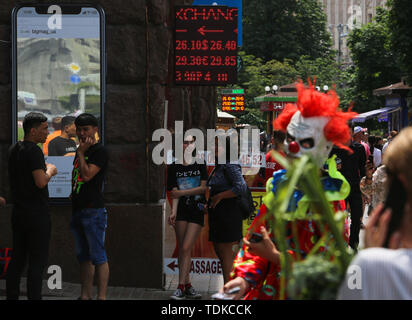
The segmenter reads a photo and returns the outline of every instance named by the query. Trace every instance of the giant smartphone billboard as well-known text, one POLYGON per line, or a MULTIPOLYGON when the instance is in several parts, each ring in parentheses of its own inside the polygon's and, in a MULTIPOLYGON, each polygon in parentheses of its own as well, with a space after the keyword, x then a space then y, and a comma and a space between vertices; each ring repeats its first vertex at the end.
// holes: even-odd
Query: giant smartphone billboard
POLYGON ((14 8, 12 15, 12 60, 13 143, 24 138, 22 123, 25 115, 31 111, 42 112, 48 119, 50 136, 42 146, 47 162, 55 164, 59 173, 49 182, 49 194, 52 199, 67 199, 71 193, 71 175, 74 157, 78 144, 73 119, 78 115, 85 112, 95 115, 100 121, 99 140, 104 141, 103 123, 105 92, 105 43, 104 12, 100 7, 76 5, 26 4, 14 8))

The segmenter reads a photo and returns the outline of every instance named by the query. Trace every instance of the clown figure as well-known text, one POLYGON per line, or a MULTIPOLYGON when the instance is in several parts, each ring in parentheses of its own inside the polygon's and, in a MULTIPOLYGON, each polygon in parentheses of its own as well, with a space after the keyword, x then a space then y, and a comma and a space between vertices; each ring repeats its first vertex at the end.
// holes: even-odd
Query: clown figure
MULTIPOLYGON (((339 100, 336 93, 332 90, 327 94, 316 91, 311 83, 307 89, 301 82, 297 84, 298 97, 296 105, 288 104, 280 115, 274 122, 274 129, 286 131, 285 152, 290 161, 305 154, 310 155, 319 170, 324 191, 327 199, 332 205, 335 211, 345 211, 345 199, 350 191, 349 184, 336 168, 335 157, 327 159, 333 145, 351 151, 345 144, 350 140, 350 131, 347 122, 357 115, 353 112, 344 112, 339 109, 339 100), (322 170, 326 164, 328 170, 322 170)), ((281 268, 280 259, 280 254, 275 245, 276 236, 268 227, 265 217, 271 207, 265 201, 269 197, 265 197, 257 216, 250 227, 248 235, 243 240, 243 246, 235 259, 230 281, 221 289, 221 293, 228 293, 235 288, 240 288, 237 293, 230 295, 235 299, 279 299, 280 275, 281 268), (251 233, 258 233, 262 235, 263 240, 255 244, 251 233)), ((286 232, 288 252, 294 262, 298 256, 304 259, 314 246, 316 239, 321 239, 322 233, 315 221, 310 218, 312 214, 308 205, 304 205, 305 197, 301 191, 296 190, 287 210, 293 212, 301 210, 306 218, 294 221, 297 229, 299 253, 294 246, 292 238, 291 223, 288 223, 286 232)), ((286 179, 285 170, 281 170, 274 173, 272 178, 267 182, 267 192, 276 197, 277 187, 280 182, 286 179)), ((348 229, 346 223, 343 231, 346 242, 348 238, 348 229)))

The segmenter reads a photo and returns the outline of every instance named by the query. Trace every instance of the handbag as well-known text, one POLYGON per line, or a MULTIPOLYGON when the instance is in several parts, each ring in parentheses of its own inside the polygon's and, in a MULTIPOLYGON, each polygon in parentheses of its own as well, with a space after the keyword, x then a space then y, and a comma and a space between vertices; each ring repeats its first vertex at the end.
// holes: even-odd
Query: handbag
POLYGON ((11 248, 0 248, 0 279, 4 278, 6 275, 7 269, 9 264, 11 260, 11 256, 12 250, 11 248))
POLYGON ((250 218, 255 211, 255 207, 252 195, 250 190, 248 186, 246 184, 246 190, 237 197, 237 201, 242 215, 242 219, 245 220, 250 218))
MULTIPOLYGON (((236 201, 238 205, 243 220, 249 219, 255 211, 255 207, 253 199, 251 192, 244 179, 242 175, 242 177, 243 181, 246 186, 245 190, 239 195, 236 197, 236 201)), ((227 174, 225 168, 224 169, 224 173, 226 178, 232 185, 233 187, 233 182, 227 174)))

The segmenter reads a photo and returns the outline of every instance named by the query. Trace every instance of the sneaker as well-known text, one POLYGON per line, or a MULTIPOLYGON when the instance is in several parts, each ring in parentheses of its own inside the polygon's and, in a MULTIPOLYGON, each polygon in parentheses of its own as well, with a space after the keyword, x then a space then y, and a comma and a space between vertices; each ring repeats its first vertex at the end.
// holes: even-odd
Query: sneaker
POLYGON ((191 286, 191 287, 185 289, 184 293, 187 298, 190 299, 201 299, 202 296, 191 286))
POLYGON ((186 299, 186 297, 182 290, 179 288, 177 289, 176 289, 172 296, 169 297, 173 300, 182 300, 186 299))

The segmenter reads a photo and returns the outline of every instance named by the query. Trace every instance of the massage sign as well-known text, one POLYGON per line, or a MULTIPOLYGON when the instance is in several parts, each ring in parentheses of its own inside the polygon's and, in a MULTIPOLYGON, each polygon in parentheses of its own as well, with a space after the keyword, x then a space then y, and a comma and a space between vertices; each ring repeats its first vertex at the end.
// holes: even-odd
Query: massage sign
POLYGON ((238 9, 224 6, 175 6, 175 47, 174 45, 175 84, 186 85, 219 85, 232 84, 237 82, 237 55, 238 9))

